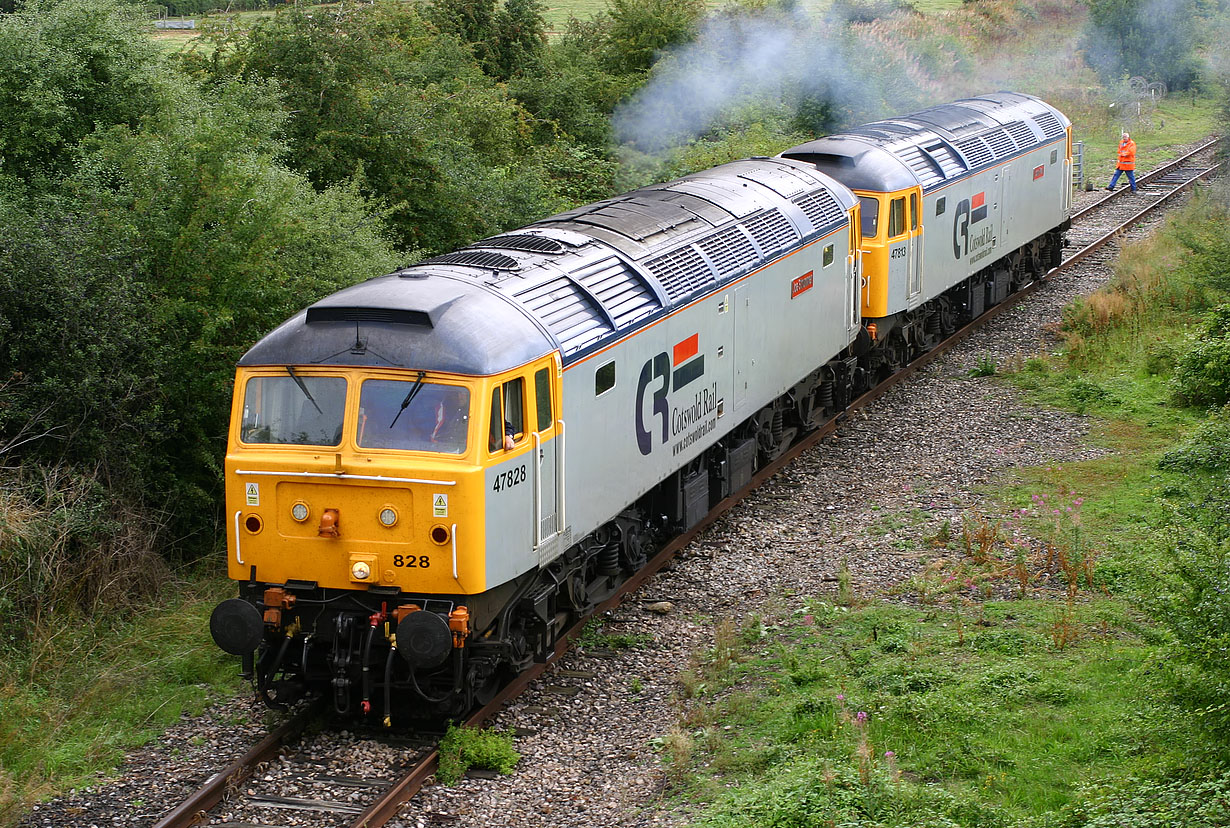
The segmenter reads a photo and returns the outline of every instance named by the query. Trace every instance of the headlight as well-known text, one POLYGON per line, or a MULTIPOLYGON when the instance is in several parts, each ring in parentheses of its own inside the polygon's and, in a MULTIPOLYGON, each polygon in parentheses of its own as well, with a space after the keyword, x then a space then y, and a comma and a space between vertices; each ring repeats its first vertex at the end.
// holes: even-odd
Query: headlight
POLYGON ((366 562, 362 561, 358 561, 352 564, 352 575, 353 579, 359 581, 366 580, 370 577, 371 571, 370 565, 366 562))
POLYGON ((397 513, 394 509, 386 507, 379 513, 379 522, 386 527, 392 527, 397 523, 398 517, 397 513))
POLYGON ((302 522, 308 518, 309 514, 309 509, 306 503, 300 502, 296 502, 292 507, 291 512, 292 516, 295 521, 302 522))

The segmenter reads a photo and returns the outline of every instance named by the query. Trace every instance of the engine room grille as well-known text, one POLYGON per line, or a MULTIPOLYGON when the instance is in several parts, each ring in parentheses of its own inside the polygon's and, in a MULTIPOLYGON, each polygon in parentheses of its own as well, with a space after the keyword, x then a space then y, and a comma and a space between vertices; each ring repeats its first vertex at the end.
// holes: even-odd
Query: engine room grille
POLYGON ((984 165, 994 160, 994 156, 980 136, 957 143, 957 149, 968 159, 971 168, 984 165))
POLYGON ((549 254, 557 254, 565 252, 565 247, 561 242, 547 237, 525 234, 517 234, 486 239, 478 243, 468 246, 468 248, 492 248, 509 249, 526 252, 549 254))
POLYGON ((514 271, 519 269, 519 264, 516 259, 500 253, 480 251, 465 250, 446 254, 426 260, 423 264, 448 264, 470 266, 486 269, 514 271))
POLYGON ((1044 134, 1047 138, 1055 138, 1065 134, 1064 128, 1057 118, 1051 112, 1043 112, 1032 119, 1041 127, 1044 134))
POLYGON ((716 280, 713 273, 697 250, 689 245, 677 249, 647 262, 645 266, 661 283, 670 300, 677 300, 701 288, 715 284, 716 280))
POLYGON ((821 190, 800 197, 794 200, 795 204, 801 208, 811 221, 814 228, 818 231, 829 225, 844 221, 845 213, 832 194, 826 190, 821 190))
POLYGON ((787 245, 795 243, 799 237, 797 231, 779 210, 773 209, 752 218, 744 223, 744 227, 751 235, 761 250, 763 256, 767 256, 787 245))
POLYGON ((720 279, 730 274, 755 261, 759 258, 754 246, 739 226, 734 226, 696 243, 698 247, 710 260, 717 272, 720 279))

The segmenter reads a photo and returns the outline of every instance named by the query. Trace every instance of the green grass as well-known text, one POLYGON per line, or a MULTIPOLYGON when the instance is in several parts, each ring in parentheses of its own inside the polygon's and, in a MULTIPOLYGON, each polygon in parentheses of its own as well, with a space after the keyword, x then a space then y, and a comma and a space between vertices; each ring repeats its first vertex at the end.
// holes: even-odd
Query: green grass
MULTIPOLYGON (((1181 543, 1185 528, 1225 526, 1225 415, 1180 406, 1168 375, 1202 311, 1225 298, 1193 276, 1211 268, 1188 268, 1182 247, 1160 238, 1128 249, 1111 284, 1068 316, 1063 349, 993 373, 1021 388, 1032 401, 1090 416, 1092 442, 1106 450, 1104 456, 1020 470, 985 493, 1002 506, 965 516, 960 526, 929 527, 912 513, 882 514, 870 535, 912 527, 932 560, 894 595, 912 604, 811 601, 771 623, 755 622, 772 636, 718 636, 750 646, 702 654, 680 680, 686 711, 680 726, 658 742, 679 804, 699 826, 1000 826, 1016 828, 1159 828, 1230 825, 1230 744, 1222 723, 1228 690, 1213 636, 1225 634, 1190 613, 1218 604, 1186 604, 1183 596, 1208 599, 1221 571, 1216 545, 1181 543), (1179 644, 1185 630, 1197 632, 1195 646, 1179 644)), ((1171 219, 1170 227, 1225 226, 1215 202, 1201 200, 1171 219)))
POLYGON ((57 617, 55 630, 39 642, 37 657, 17 656, 12 648, 0 667, 0 825, 11 824, 21 810, 40 797, 83 784, 118 765, 125 751, 154 740, 184 712, 198 713, 209 701, 241 691, 237 662, 214 646, 208 632, 208 617, 217 601, 234 593, 230 582, 209 579, 187 588, 165 606, 126 622, 57 617))
POLYGON ((1052 600, 1033 600, 984 603, 976 616, 959 623, 954 611, 876 604, 847 611, 819 601, 786 619, 778 636, 728 667, 723 689, 702 698, 685 723, 691 749, 672 748, 671 758, 688 757, 687 766, 671 768, 679 792, 706 805, 693 824, 708 826, 901 825, 1019 825, 1073 808, 1085 785, 1167 772, 1182 765, 1189 748, 1206 738, 1147 689, 1157 684, 1148 662, 1153 649, 1130 608, 1114 598, 1077 603, 1061 619, 1052 600), (1054 645, 1054 627, 1061 622, 1077 629, 1079 639, 1060 650, 1054 645))

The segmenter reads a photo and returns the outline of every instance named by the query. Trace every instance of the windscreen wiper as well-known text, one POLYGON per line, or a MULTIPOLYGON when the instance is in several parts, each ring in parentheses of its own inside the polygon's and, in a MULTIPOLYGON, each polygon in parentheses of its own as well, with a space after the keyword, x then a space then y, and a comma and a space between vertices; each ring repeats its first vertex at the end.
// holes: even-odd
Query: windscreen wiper
POLYGON ((288 373, 296 383, 309 402, 314 406, 319 414, 323 416, 323 412, 310 393, 302 379, 295 372, 292 366, 285 366, 288 373))
POLYGON ((394 426, 401 414, 408 406, 421 389, 425 375, 425 371, 419 371, 414 385, 403 400, 398 411, 389 427, 390 429, 394 426))

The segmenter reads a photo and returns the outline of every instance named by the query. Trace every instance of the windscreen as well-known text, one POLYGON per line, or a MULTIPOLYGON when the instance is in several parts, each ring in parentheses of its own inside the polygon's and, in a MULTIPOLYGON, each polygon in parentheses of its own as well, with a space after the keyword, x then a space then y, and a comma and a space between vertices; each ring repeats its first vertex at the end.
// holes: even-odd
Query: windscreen
POLYGON ((347 386, 345 378, 296 375, 249 378, 245 387, 240 439, 245 443, 337 446, 341 442, 347 386))
POLYGON ((469 391, 465 387, 428 382, 391 380, 367 380, 361 385, 357 440, 359 446, 366 448, 412 450, 462 455, 467 450, 469 425, 469 391))

